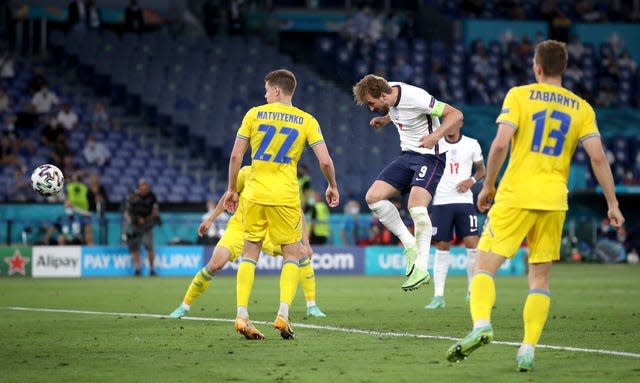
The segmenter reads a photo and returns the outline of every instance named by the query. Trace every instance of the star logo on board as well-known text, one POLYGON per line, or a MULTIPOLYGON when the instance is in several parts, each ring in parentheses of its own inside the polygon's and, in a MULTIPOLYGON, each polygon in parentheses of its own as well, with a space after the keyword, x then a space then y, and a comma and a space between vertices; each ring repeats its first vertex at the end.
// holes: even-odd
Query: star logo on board
POLYGON ((19 250, 16 250, 12 257, 5 257, 5 261, 9 266, 8 275, 10 276, 19 273, 24 276, 26 276, 25 266, 29 263, 29 259, 21 256, 19 250))

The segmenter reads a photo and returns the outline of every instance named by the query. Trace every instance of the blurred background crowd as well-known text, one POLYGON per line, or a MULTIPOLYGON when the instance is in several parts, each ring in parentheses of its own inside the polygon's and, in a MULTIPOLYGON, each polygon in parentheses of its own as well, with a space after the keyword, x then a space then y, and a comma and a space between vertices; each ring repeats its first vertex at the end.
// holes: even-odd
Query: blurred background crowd
MULTIPOLYGON (((367 72, 422 87, 439 99, 460 107, 465 114, 463 133, 478 139, 486 154, 493 132, 494 120, 506 91, 512 86, 535 81, 530 70, 534 44, 545 38, 567 41, 570 57, 564 85, 597 107, 598 120, 617 185, 632 202, 637 197, 640 174, 640 79, 636 65, 640 55, 640 1, 558 0, 392 0, 380 1, 298 0, 164 1, 106 0, 40 1, 4 1, 1 11, 0 46, 0 200, 4 203, 68 203, 91 219, 119 211, 144 177, 164 211, 200 212, 213 203, 225 188, 227 159, 239 124, 247 108, 264 102, 263 75, 272 69, 286 67, 296 74, 299 85, 293 102, 318 118, 333 156, 344 203, 326 217, 314 192, 325 187, 313 181, 323 179, 314 165, 309 167, 310 188, 307 209, 324 243, 393 244, 398 242, 365 212, 364 192, 377 173, 399 149, 393 129, 369 130, 370 112, 354 105, 349 88, 367 72), (67 183, 63 194, 46 200, 30 190, 29 177, 31 170, 41 163, 54 163, 64 172, 67 183)), ((589 205, 595 184, 584 152, 578 148, 569 185, 576 205, 589 205)), ((594 232, 600 221, 588 208, 576 208, 575 222, 588 218, 594 232)), ((624 241, 632 241, 635 223, 632 218, 624 241)), ((91 241, 108 242, 108 235, 93 235, 91 241)), ((595 247, 596 235, 589 242, 595 247)))

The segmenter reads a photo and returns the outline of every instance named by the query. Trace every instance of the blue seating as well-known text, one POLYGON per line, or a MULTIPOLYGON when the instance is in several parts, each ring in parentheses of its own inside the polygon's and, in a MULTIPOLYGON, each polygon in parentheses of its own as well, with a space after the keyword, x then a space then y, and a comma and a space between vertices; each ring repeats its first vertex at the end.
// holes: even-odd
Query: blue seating
MULTIPOLYGON (((385 163, 385 154, 392 151, 379 149, 389 142, 397 143, 394 128, 373 132, 367 123, 372 116, 364 107, 354 111, 352 96, 325 79, 321 79, 311 70, 256 39, 228 38, 172 38, 158 34, 126 35, 121 39, 112 34, 91 33, 87 36, 73 35, 67 41, 58 35, 53 37, 52 45, 58 46, 89 69, 90 75, 104 74, 113 100, 123 100, 128 111, 141 111, 148 121, 159 126, 166 126, 172 140, 190 152, 191 157, 206 157, 208 169, 223 166, 242 118, 248 108, 264 102, 264 90, 261 85, 265 72, 281 66, 292 68, 298 79, 299 87, 293 102, 317 117, 332 151, 336 148, 335 162, 338 173, 348 175, 355 169, 362 173, 349 188, 366 187, 369 180, 385 163), (86 38, 96 47, 95 60, 80 56, 81 48, 89 45, 86 38), (354 142, 382 154, 374 158, 354 142), (114 59, 114 53, 121 55, 120 59, 114 59)), ((466 64, 468 53, 463 42, 425 41, 421 39, 392 41, 382 40, 373 49, 362 44, 349 45, 337 36, 321 36, 316 42, 316 68, 349 84, 374 71, 390 71, 389 61, 396 54, 403 54, 415 71, 411 82, 434 93, 430 87, 439 72, 433 63, 440 62, 446 72, 451 98, 443 101, 456 104, 478 99, 470 91, 466 64)), ((109 137, 104 139, 113 152, 113 162, 102 171, 112 181, 119 180, 118 174, 158 175, 152 181, 168 188, 161 191, 165 200, 174 199, 193 200, 205 194, 193 179, 179 177, 187 159, 175 157, 170 167, 164 159, 154 158, 159 150, 142 152, 138 137, 109 137)), ((507 52, 498 40, 487 44, 493 73, 486 77, 486 90, 495 102, 511 87, 533 79, 529 70, 525 76, 500 73, 501 59, 507 52)), ((590 50, 579 62, 585 75, 583 84, 595 93, 599 87, 596 54, 590 50)), ((618 86, 621 103, 631 105, 638 89, 637 78, 621 70, 618 86)), ((626 158, 619 149, 613 152, 618 162, 635 163, 627 147, 626 158)), ((78 149, 83 137, 71 139, 73 149, 78 149)), ((576 155, 576 162, 585 160, 583 152, 576 155)), ((82 100, 78 94, 68 94, 69 99, 82 100)), ((577 84, 566 84, 571 88, 577 84)))

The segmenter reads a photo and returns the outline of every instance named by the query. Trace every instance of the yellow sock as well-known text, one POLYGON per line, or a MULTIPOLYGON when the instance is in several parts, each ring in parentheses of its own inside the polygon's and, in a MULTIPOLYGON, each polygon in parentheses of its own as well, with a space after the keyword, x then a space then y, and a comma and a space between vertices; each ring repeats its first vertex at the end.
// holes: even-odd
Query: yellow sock
POLYGON ((298 285, 299 279, 299 269, 298 262, 293 260, 287 260, 284 264, 281 271, 280 280, 280 302, 285 303, 290 306, 295 296, 298 285))
POLYGON ((486 321, 490 321, 491 317, 491 311, 494 305, 496 297, 494 280, 492 275, 486 272, 481 271, 476 273, 471 282, 470 308, 472 319, 474 323, 479 320, 486 321))
POLYGON ((196 274, 192 280, 184 297, 183 303, 187 305, 191 305, 194 300, 205 291, 206 291, 210 283, 213 276, 205 266, 196 274))
POLYGON ((537 345, 548 316, 550 304, 550 294, 549 290, 537 289, 530 290, 523 309, 524 329, 524 335, 523 344, 529 344, 535 347, 537 345))
POLYGON ((256 264, 253 260, 247 259, 243 259, 239 266, 237 273, 237 278, 236 282, 237 288, 237 306, 248 307, 249 299, 251 294, 255 276, 255 272, 256 264))
POLYGON ((309 257, 304 257, 300 259, 299 266, 299 274, 300 284, 301 284, 306 302, 315 302, 316 296, 316 286, 314 270, 309 257))

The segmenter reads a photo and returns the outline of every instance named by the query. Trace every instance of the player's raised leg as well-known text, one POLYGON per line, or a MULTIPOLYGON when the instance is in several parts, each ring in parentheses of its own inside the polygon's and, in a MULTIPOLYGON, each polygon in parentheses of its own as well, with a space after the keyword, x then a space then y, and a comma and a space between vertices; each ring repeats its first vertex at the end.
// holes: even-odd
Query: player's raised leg
POLYGON ((410 207, 409 211, 414 223, 417 253, 416 257, 415 266, 402 287, 406 291, 417 289, 424 284, 428 284, 431 278, 428 269, 430 246, 432 226, 426 207, 422 206, 410 207))
MULTIPOLYGON (((400 195, 400 192, 388 182, 379 179, 375 181, 369 189, 365 197, 369 207, 382 224, 401 240, 404 250, 407 265, 406 270, 406 276, 410 275, 413 270, 417 254, 416 239, 411 233, 403 222, 398 210, 393 203, 389 201, 389 198, 400 195)), ((395 167, 394 162, 384 169, 379 177, 388 177, 388 175, 395 167)))
POLYGON ((409 196, 408 204, 409 210, 415 226, 415 235, 417 246, 417 254, 415 266, 413 271, 402 286, 405 291, 413 290, 418 288, 423 284, 428 284, 431 278, 428 269, 432 232, 432 224, 426 206, 428 206, 436 189, 438 181, 442 175, 442 171, 445 162, 438 157, 431 156, 423 160, 429 165, 424 165, 415 169, 413 184, 409 196))
POLYGON ((229 261, 231 253, 227 248, 220 246, 215 246, 212 256, 207 265, 200 270, 193 278, 187 290, 180 306, 173 311, 170 315, 171 318, 180 318, 186 315, 190 309, 192 303, 203 293, 207 290, 214 275, 223 268, 225 264, 229 261))
POLYGON ((411 174, 411 189, 408 202, 409 211, 414 222, 417 247, 416 263, 413 271, 402 286, 405 291, 417 289, 423 284, 428 284, 431 278, 428 269, 432 231, 432 223, 427 210, 441 178, 447 157, 443 154, 426 154, 412 153, 409 158, 411 174))

